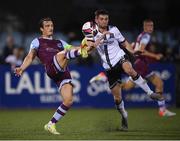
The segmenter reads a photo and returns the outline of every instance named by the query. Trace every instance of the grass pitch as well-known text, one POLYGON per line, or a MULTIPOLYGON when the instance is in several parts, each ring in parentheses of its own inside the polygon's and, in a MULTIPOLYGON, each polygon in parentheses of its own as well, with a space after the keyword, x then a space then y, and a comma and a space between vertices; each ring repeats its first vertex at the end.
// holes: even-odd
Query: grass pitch
POLYGON ((57 129, 62 135, 53 135, 47 132, 43 128, 44 124, 46 124, 52 116, 55 110, 56 109, 34 109, 22 110, 18 109, 14 110, 0 109, 0 139, 26 140, 35 139, 40 140, 45 140, 76 139, 88 139, 97 140, 101 139, 106 140, 106 139, 110 140, 114 139, 118 140, 125 139, 129 140, 130 139, 167 139, 165 140, 174 139, 180 139, 180 109, 171 109, 178 114, 173 117, 159 117, 157 113, 157 109, 128 109, 129 119, 129 131, 125 132, 117 131, 120 126, 120 120, 119 113, 114 109, 74 109, 72 108, 66 115, 57 125, 57 129))

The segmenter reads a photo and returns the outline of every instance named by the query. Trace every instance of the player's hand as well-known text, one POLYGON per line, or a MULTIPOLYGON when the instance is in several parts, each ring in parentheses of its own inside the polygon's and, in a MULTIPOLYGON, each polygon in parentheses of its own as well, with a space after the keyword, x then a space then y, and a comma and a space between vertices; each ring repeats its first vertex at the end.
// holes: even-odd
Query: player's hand
POLYGON ((93 43, 94 45, 94 47, 96 47, 103 43, 103 38, 99 38, 93 43))
POLYGON ((158 60, 162 59, 163 55, 161 54, 157 54, 156 57, 157 61, 158 60))
POLYGON ((18 77, 22 75, 23 71, 22 68, 18 67, 14 69, 15 76, 19 76, 18 77))
POLYGON ((96 40, 94 44, 95 48, 96 47, 103 43, 104 39, 107 34, 111 34, 111 32, 107 31, 103 32, 103 35, 96 40))

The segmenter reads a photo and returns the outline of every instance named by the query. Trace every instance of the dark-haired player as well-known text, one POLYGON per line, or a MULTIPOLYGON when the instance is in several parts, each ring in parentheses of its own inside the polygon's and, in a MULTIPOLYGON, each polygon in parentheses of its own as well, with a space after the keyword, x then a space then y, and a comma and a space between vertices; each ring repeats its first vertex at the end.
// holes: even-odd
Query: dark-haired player
MULTIPOLYGON (((60 133, 56 131, 55 125, 67 112, 71 106, 73 102, 73 88, 71 82, 71 76, 67 66, 68 62, 68 60, 75 58, 79 56, 86 56, 87 54, 87 48, 83 47, 82 48, 78 47, 74 47, 65 42, 66 41, 54 39, 53 36, 54 27, 52 19, 47 17, 48 18, 43 18, 40 22, 40 26, 41 36, 36 38, 31 42, 30 49, 29 53, 28 53, 20 67, 15 68, 15 71, 16 75, 21 76, 22 74, 25 70, 32 62, 36 56, 38 57, 44 66, 47 74, 56 84, 61 95, 63 100, 62 104, 58 107, 51 120, 44 126, 45 130, 46 130, 53 134, 60 134, 60 133)), ((84 42, 83 45, 85 45, 84 42)), ((90 45, 93 46, 93 44, 90 45)))

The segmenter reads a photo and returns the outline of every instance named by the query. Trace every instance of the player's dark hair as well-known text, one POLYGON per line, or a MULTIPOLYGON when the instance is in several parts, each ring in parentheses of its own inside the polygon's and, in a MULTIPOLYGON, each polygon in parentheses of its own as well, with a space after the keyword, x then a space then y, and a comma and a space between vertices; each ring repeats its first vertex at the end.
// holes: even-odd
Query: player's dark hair
POLYGON ((54 21, 49 17, 45 17, 41 19, 40 19, 39 23, 39 27, 42 28, 43 26, 43 22, 46 21, 54 21))
POLYGON ((103 9, 99 9, 95 11, 95 17, 98 17, 100 15, 108 15, 109 17, 109 12, 107 10, 103 9))
POLYGON ((144 20, 143 23, 153 22, 153 20, 149 18, 148 18, 144 20))

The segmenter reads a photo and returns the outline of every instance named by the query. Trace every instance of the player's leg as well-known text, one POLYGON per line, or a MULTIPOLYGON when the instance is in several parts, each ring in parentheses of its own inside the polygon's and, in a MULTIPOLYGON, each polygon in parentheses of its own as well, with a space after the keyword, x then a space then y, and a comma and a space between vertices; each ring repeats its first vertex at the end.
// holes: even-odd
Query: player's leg
POLYGON ((61 95, 63 100, 62 104, 59 106, 57 110, 53 116, 53 118, 51 120, 52 123, 57 123, 66 113, 71 106, 73 102, 73 88, 71 84, 69 83, 65 84, 64 84, 61 89, 60 92, 61 95))
POLYGON ((130 62, 129 61, 125 61, 122 65, 122 67, 125 72, 126 73, 130 76, 131 76, 132 81, 139 86, 149 95, 153 93, 153 92, 149 87, 145 81, 133 68, 130 62))
POLYGON ((62 51, 58 53, 54 56, 53 61, 54 61, 54 65, 55 64, 58 69, 59 67, 59 71, 64 71, 66 68, 68 64, 68 60, 66 56, 67 52, 66 54, 66 51, 62 51))
POLYGON ((125 61, 122 63, 122 67, 125 72, 130 76, 131 76, 133 82, 143 89, 152 99, 157 100, 164 100, 164 99, 161 95, 157 94, 154 93, 150 88, 144 79, 133 69, 132 65, 129 61, 125 61))
POLYGON ((121 83, 121 86, 122 90, 126 90, 127 91, 135 87, 136 84, 130 79, 128 81, 124 82, 121 83))
POLYGON ((78 46, 76 50, 76 48, 69 50, 64 50, 56 54, 55 58, 54 56, 55 61, 57 61, 60 66, 64 69, 66 68, 68 61, 68 60, 78 58, 76 57, 83 56, 81 57, 86 58, 88 55, 88 48, 87 43, 83 40, 81 44, 81 46, 79 49, 78 46))
POLYGON ((122 71, 121 73, 121 68, 118 63, 115 67, 110 70, 106 70, 106 74, 108 82, 109 82, 109 86, 114 99, 115 106, 117 110, 120 114, 121 119, 122 123, 122 130, 125 130, 125 132, 128 128, 128 122, 127 120, 128 116, 124 106, 124 102, 122 98, 121 92, 121 88, 120 84, 121 82, 121 78, 120 78, 122 71))
POLYGON ((122 99, 121 90, 120 84, 118 82, 112 89, 111 87, 111 92, 113 95, 116 108, 121 115, 122 119, 121 121, 122 121, 121 125, 122 124, 121 130, 126 131, 128 130, 128 120, 127 122, 128 115, 126 109, 125 111, 124 102, 122 99))
POLYGON ((66 112, 68 111, 71 106, 73 102, 73 88, 71 84, 70 83, 65 83, 62 87, 61 86, 60 93, 62 97, 63 101, 62 103, 58 108, 54 114, 52 118, 49 122, 50 123, 46 124, 44 128, 46 128, 44 129, 52 133, 53 134, 60 134, 60 133, 56 131, 56 129, 55 125, 61 118, 65 116, 66 112))
POLYGON ((79 56, 81 56, 83 58, 87 58, 88 56, 88 51, 90 51, 91 45, 95 45, 91 43, 93 42, 89 42, 85 39, 87 38, 84 38, 81 43, 80 47, 75 48, 70 50, 66 50, 65 53, 65 57, 68 59, 73 59, 79 56))
MULTIPOLYGON (((154 74, 150 76, 149 75, 148 79, 155 87, 155 92, 161 94, 162 96, 163 92, 163 88, 164 90, 163 83, 163 82, 160 77, 155 74, 154 74)), ((165 102, 165 100, 161 101, 158 101, 159 111, 159 115, 162 116, 173 116, 177 114, 172 112, 168 110, 167 110, 165 102)))
POLYGON ((55 57, 54 57, 53 61, 51 65, 47 66, 47 74, 56 84, 59 89, 60 94, 62 95, 63 101, 63 102, 58 108, 54 114, 51 120, 44 126, 45 130, 46 130, 53 134, 59 134, 56 130, 55 125, 65 114, 68 110, 72 103, 72 91, 71 80, 71 76, 68 70, 63 70, 61 66, 59 64, 55 57))

